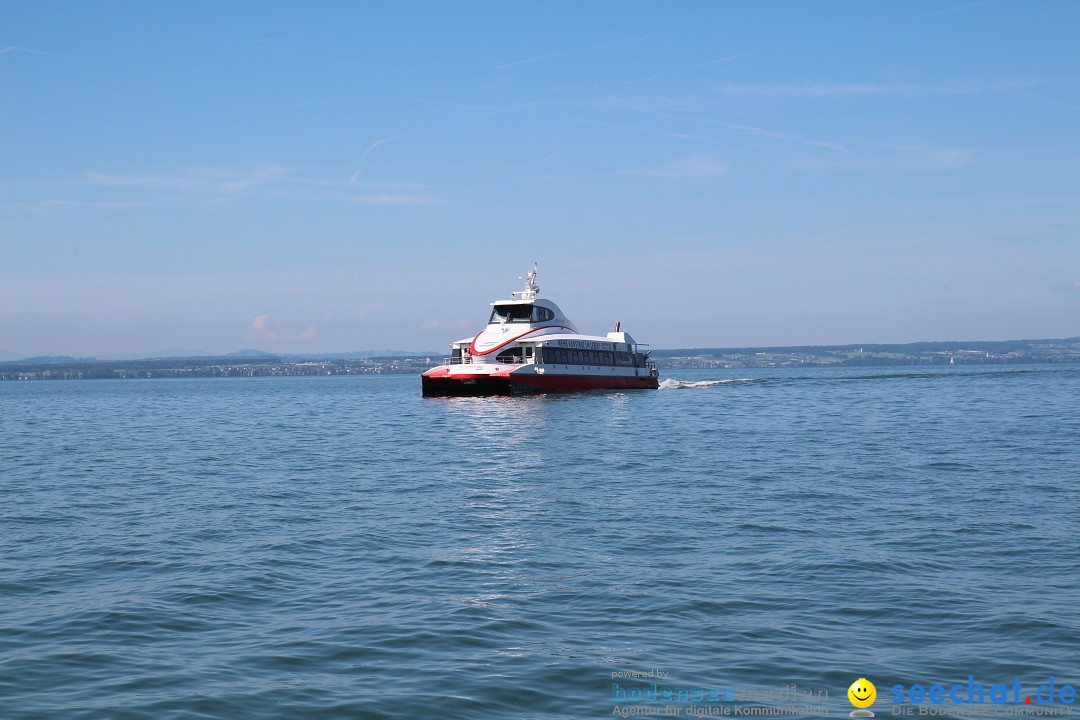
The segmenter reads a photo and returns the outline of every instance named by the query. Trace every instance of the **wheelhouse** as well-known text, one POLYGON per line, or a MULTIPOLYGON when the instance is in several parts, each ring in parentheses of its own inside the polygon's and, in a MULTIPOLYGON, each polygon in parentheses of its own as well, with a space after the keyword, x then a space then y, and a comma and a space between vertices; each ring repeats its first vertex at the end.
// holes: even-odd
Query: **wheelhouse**
POLYGON ((505 323, 538 323, 551 321, 556 319, 556 313, 552 309, 538 304, 526 303, 495 303, 492 309, 488 324, 493 325, 505 323))

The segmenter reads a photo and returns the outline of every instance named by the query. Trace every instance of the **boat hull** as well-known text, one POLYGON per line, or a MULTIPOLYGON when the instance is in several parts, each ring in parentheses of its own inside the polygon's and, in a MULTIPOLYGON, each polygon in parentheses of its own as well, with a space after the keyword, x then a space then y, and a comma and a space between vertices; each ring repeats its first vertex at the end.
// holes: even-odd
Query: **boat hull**
POLYGON ((596 390, 654 389, 660 387, 656 376, 611 376, 556 374, 505 374, 494 375, 447 375, 421 375, 423 396, 487 396, 569 392, 596 390))

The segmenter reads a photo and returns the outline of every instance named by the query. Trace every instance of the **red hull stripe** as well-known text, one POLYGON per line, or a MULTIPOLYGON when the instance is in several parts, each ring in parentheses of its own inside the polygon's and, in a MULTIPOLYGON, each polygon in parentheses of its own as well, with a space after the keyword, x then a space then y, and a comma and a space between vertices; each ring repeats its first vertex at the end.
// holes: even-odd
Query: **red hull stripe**
POLYGON ((492 373, 452 375, 444 368, 437 368, 423 374, 422 378, 426 381, 436 381, 464 383, 468 381, 491 379, 507 380, 524 388, 543 390, 623 389, 630 388, 649 388, 654 389, 658 387, 658 378, 648 376, 617 376, 516 374, 504 371, 492 373))
POLYGON ((564 389, 573 390, 584 389, 657 388, 659 383, 657 377, 570 375, 542 375, 510 374, 509 379, 513 382, 532 388, 557 390, 564 389))
POLYGON ((422 382, 424 396, 471 396, 512 395, 522 393, 567 392, 591 390, 658 389, 658 379, 654 377, 634 377, 575 375, 517 375, 510 373, 494 373, 490 374, 476 374, 471 376, 423 375, 422 382))
POLYGON ((505 379, 513 377, 510 370, 503 370, 481 373, 471 373, 451 374, 449 366, 438 366, 420 374, 424 377, 435 379, 443 379, 460 381, 490 378, 505 379))
POLYGON ((565 326, 540 326, 542 327, 533 328, 519 335, 514 337, 499 345, 488 350, 481 352, 477 350, 475 345, 476 341, 484 331, 482 331, 475 336, 470 346, 470 353, 475 356, 481 356, 489 354, 496 351, 517 340, 527 335, 542 329, 558 328, 570 330, 572 329, 565 326))

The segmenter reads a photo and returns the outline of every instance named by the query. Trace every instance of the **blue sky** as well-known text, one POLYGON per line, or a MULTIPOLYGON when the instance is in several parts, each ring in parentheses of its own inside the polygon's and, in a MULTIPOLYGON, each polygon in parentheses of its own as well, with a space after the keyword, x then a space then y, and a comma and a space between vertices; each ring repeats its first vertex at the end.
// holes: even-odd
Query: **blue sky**
POLYGON ((518 277, 539 261, 542 293, 556 300, 584 332, 604 332, 618 320, 641 341, 668 347, 1080 336, 1080 2, 916 2, 492 3, 398 2, 5 2, 0 5, 0 348, 11 352, 98 355, 180 347, 221 353, 247 347, 299 353, 384 348, 434 350, 480 329, 491 301, 519 288, 518 277))

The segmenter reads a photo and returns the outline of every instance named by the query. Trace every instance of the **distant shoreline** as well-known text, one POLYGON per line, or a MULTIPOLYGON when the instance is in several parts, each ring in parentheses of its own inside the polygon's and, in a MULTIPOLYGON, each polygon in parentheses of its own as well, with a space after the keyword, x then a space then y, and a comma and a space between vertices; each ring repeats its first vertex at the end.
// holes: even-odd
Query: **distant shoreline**
POLYGON ((656 350, 651 354, 659 367, 670 369, 696 369, 749 367, 836 366, 887 366, 981 364, 1058 363, 1080 362, 1080 337, 1058 339, 987 341, 935 341, 898 344, 853 344, 839 345, 656 350))
MULTIPOLYGON (((827 367, 989 365, 1080 362, 1080 338, 1001 341, 929 342, 887 345, 883 344, 730 348, 657 349, 650 353, 660 370, 808 367, 827 367)), ((382 375, 417 374, 442 361, 441 356, 434 354, 400 356, 343 358, 332 354, 307 356, 260 354, 252 357, 229 356, 124 360, 101 360, 94 358, 49 357, 0 362, 0 380, 51 380, 219 377, 286 377, 324 375, 382 375)))

